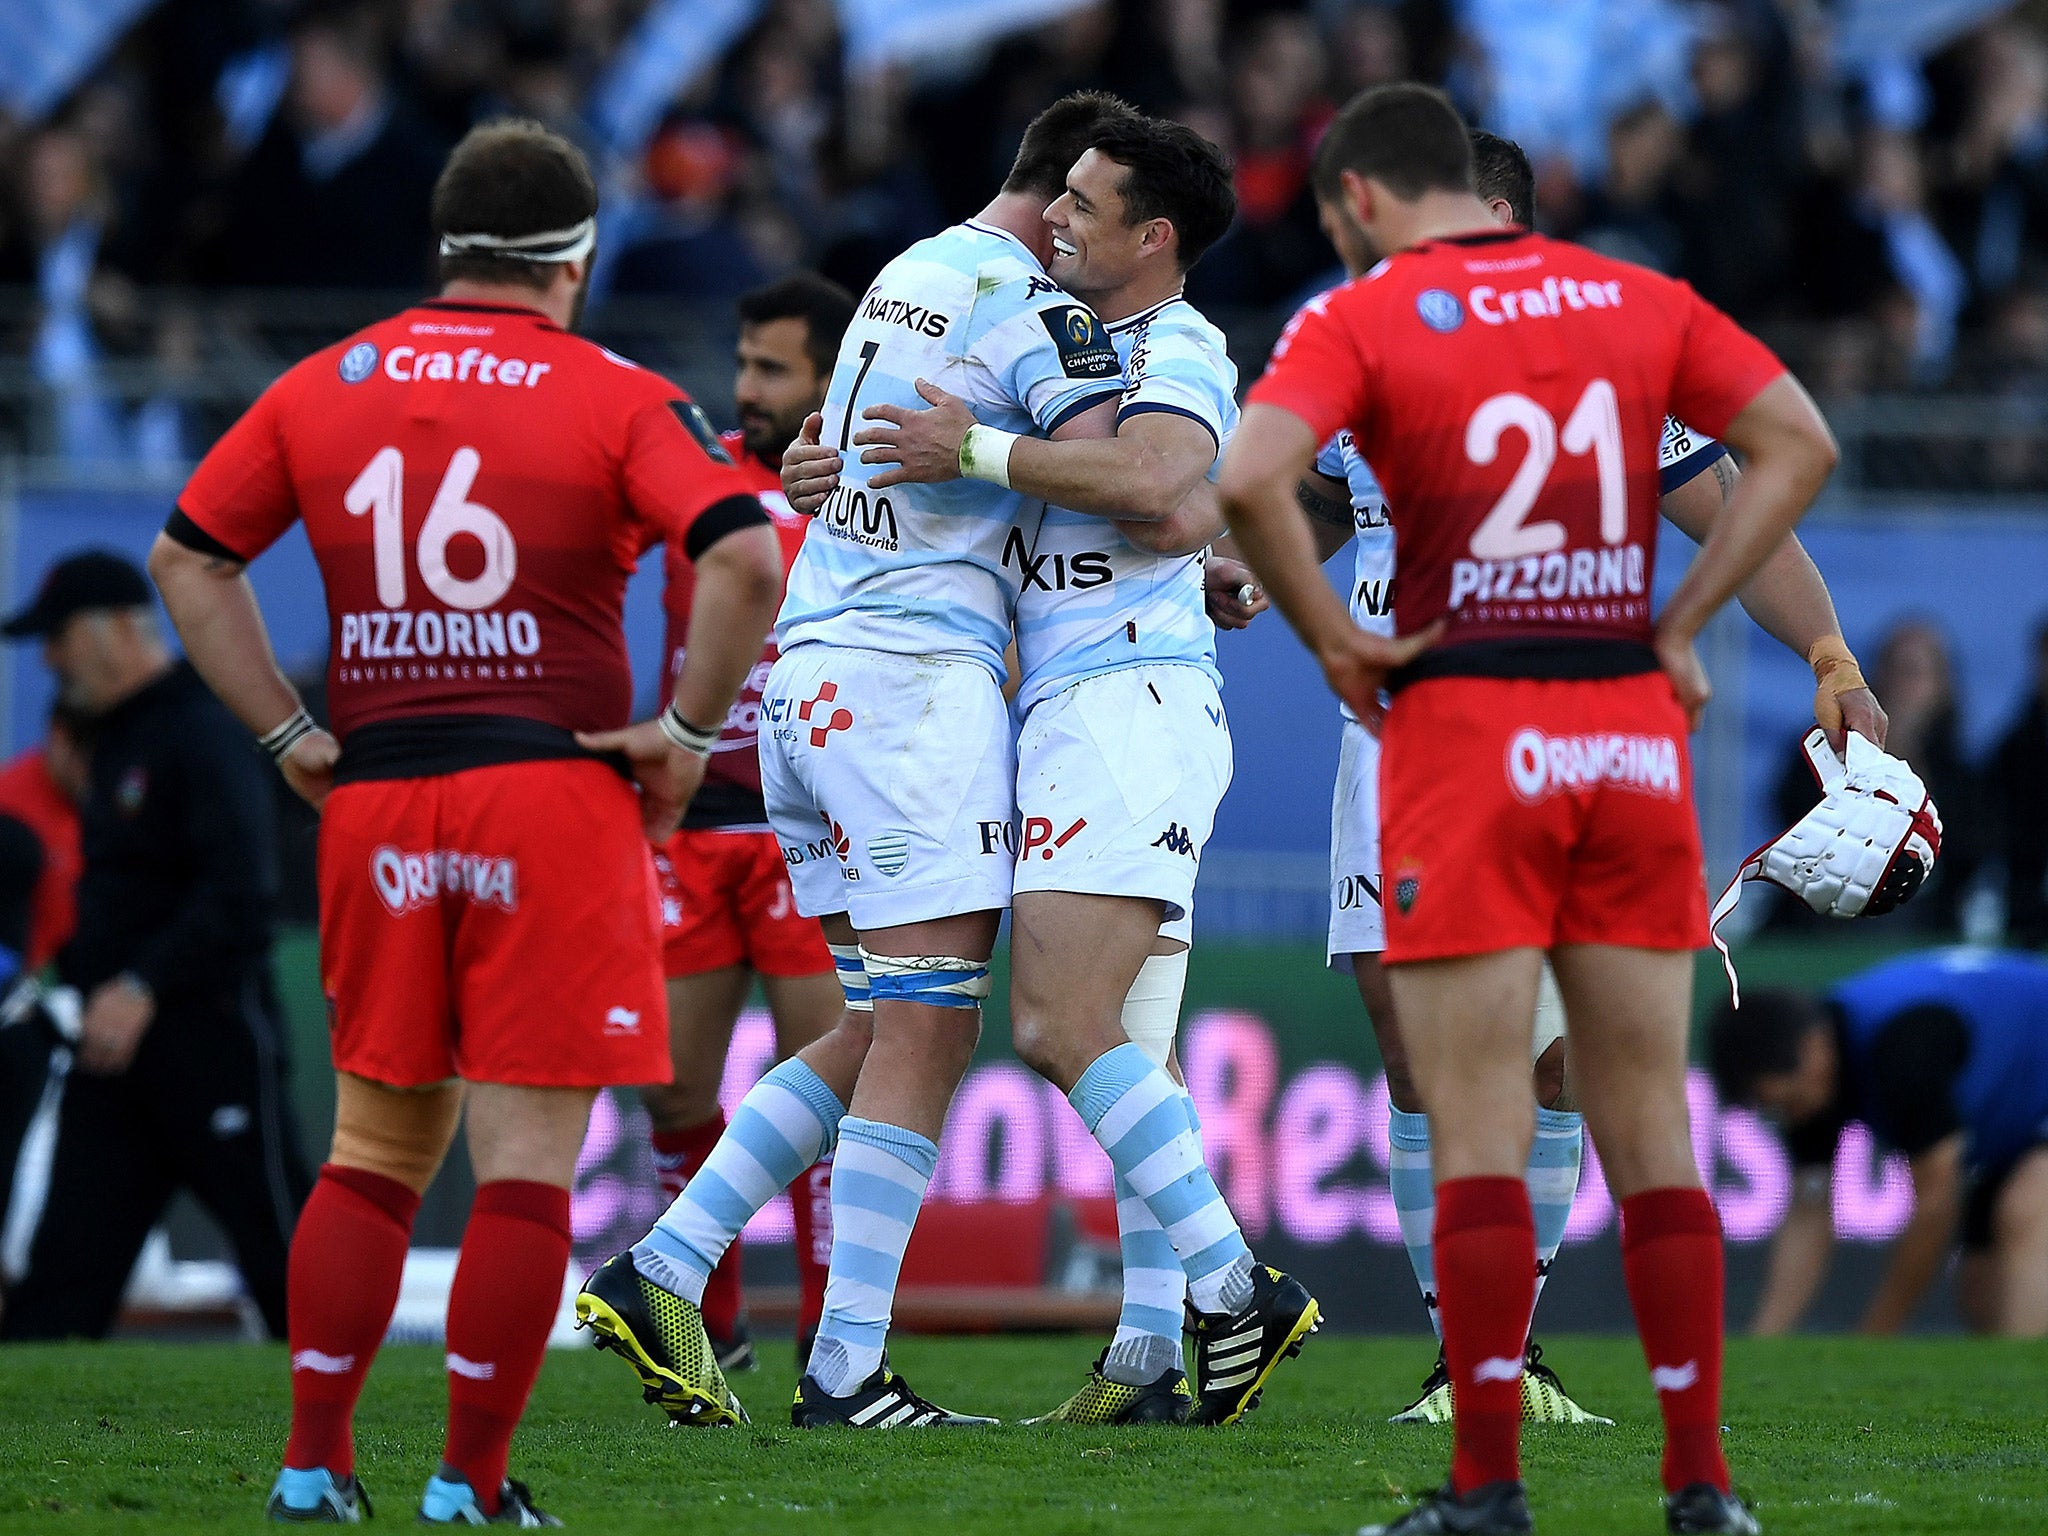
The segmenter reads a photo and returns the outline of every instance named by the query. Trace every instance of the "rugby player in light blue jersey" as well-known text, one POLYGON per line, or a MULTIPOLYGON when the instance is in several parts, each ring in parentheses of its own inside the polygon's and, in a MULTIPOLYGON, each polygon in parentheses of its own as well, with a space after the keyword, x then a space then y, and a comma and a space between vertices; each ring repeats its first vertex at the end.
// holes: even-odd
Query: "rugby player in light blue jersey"
POLYGON ((1204 552, 1223 526, 1206 483, 1237 419, 1236 375, 1219 332, 1180 295, 1186 271, 1227 227, 1235 207, 1227 161, 1215 147, 1178 123, 1114 123, 1078 161, 1046 216, 1055 236, 1052 274, 1103 316, 1123 366, 1124 390, 1113 440, 1053 442, 1005 438, 940 388, 920 386, 930 412, 876 406, 853 440, 865 462, 895 465, 871 486, 982 476, 1047 499, 1036 543, 1017 535, 1006 558, 1023 576, 1016 614, 1019 815, 1012 944, 1014 1042, 1021 1057, 1067 1093, 1116 1166, 1126 1299, 1117 1334, 1079 1391, 1046 1417, 1075 1423, 1233 1422, 1255 1403, 1273 1369, 1315 1329, 1319 1308, 1299 1282, 1255 1262, 1202 1169, 1199 1138, 1188 1100, 1166 1069, 1177 1028, 1197 864, 1232 768, 1204 587, 1204 552), (1185 1301, 1196 1343, 1196 1391, 1190 1394, 1180 1355, 1185 1301), (1133 513, 1168 514, 1162 521, 1110 523, 1133 513))
MULTIPOLYGON (((1332 812, 1329 964, 1352 971, 1383 1057, 1390 1095, 1390 1183, 1406 1246, 1433 1329, 1439 1332, 1432 1237, 1434 1198, 1429 1123, 1411 1079, 1380 954, 1385 946, 1377 799, 1378 741, 1346 707, 1332 812)), ((1348 542, 1354 547, 1349 609, 1360 628, 1392 636, 1396 548, 1385 497, 1375 475, 1344 432, 1326 444, 1296 491, 1326 561, 1348 542)), ((1582 1169, 1583 1124, 1567 1085, 1565 1012, 1546 962, 1539 987, 1532 1048, 1536 1127, 1526 1174, 1538 1236, 1538 1298, 1564 1237, 1582 1169)), ((1742 605, 1765 630, 1811 660, 1826 637, 1839 641, 1838 625, 1826 587, 1795 535, 1741 594, 1742 605)), ((1659 452, 1661 511, 1680 530, 1702 541, 1738 474, 1725 446, 1668 419, 1659 452)), ((1473 133, 1476 188, 1500 223, 1527 226, 1533 217, 1534 174, 1520 146, 1487 132, 1473 133)), ((1607 1423, 1573 1402, 1531 1338, 1521 1386, 1524 1419, 1531 1422, 1607 1423)), ((1414 1402, 1392 1418, 1394 1422, 1449 1422, 1454 1415, 1450 1383, 1441 1356, 1414 1402)), ((1840 694, 1835 720, 1882 743, 1885 718, 1867 688, 1840 694)), ((1369 264, 1369 255, 1340 207, 1323 206, 1324 228, 1354 276, 1369 264)))
MULTIPOLYGON (((1043 506, 1033 497, 987 481, 881 487, 868 467, 850 464, 792 570, 777 632, 781 655, 764 691, 760 737, 764 793, 801 912, 825 919, 852 1005, 871 1002, 872 1033, 848 1024, 769 1073, 744 1101, 703 1169, 644 1240, 595 1274, 578 1302, 603 1340, 632 1362, 650 1396, 683 1422, 733 1422, 740 1410, 710 1369, 693 1291, 749 1216, 835 1145, 832 1258, 823 1318, 793 1412, 794 1424, 871 1428, 988 1422, 946 1412, 918 1396, 885 1366, 884 1349, 898 1270, 937 1157, 936 1138, 976 1042, 994 935, 1012 888, 1015 803, 1015 743, 1001 687, 1020 574, 1002 560, 1013 535, 1035 544, 1043 506)), ((911 247, 875 279, 845 336, 821 418, 828 440, 845 446, 867 407, 919 404, 915 381, 936 380, 968 401, 980 419, 1001 430, 1058 437, 1111 434, 1123 381, 1117 355, 1098 318, 1046 274, 1052 237, 1040 214, 1101 128, 1137 115, 1112 97, 1072 95, 1032 123, 1001 194, 976 218, 911 247)))

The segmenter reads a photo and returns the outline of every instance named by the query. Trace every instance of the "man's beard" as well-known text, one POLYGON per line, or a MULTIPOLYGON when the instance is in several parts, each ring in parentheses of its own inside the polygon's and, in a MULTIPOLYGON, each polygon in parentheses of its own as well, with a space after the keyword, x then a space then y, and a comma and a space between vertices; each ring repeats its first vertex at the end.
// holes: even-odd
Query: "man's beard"
POLYGON ((748 453, 770 466, 779 466, 783 454, 800 433, 803 417, 792 422, 771 414, 764 413, 758 416, 741 416, 740 425, 743 446, 748 453))

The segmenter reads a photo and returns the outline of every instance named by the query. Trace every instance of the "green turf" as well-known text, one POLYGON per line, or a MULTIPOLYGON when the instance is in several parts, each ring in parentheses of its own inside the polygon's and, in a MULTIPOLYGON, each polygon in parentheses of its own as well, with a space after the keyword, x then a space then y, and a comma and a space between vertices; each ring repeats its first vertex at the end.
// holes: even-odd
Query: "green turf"
MULTIPOLYGON (((784 1417, 793 1381, 785 1342, 768 1343, 766 1369, 739 1381, 758 1422, 746 1431, 668 1431, 611 1357, 553 1353, 515 1450, 514 1469, 571 1526, 733 1536, 751 1532, 1117 1532, 1346 1533, 1442 1476, 1445 1432, 1385 1426, 1429 1362, 1418 1340, 1323 1337, 1279 1373, 1261 1411, 1227 1432, 1003 1429, 958 1432, 794 1433, 784 1417)), ((1774 1533, 2048 1532, 2048 1345, 1980 1342, 1808 1339, 1732 1346, 1728 1444, 1738 1477, 1774 1533)), ((254 1524, 281 1446, 287 1392, 280 1348, 122 1345, 13 1348, 0 1356, 0 1530, 206 1530, 254 1524)), ((1540 1529, 1577 1536, 1662 1530, 1654 1500, 1655 1414, 1632 1341, 1602 1338, 1549 1340, 1549 1355, 1580 1400, 1619 1419, 1618 1429, 1547 1429, 1531 1434, 1527 1463, 1540 1529)), ((1015 1418, 1050 1407, 1083 1369, 1094 1343, 1073 1339, 903 1340, 896 1361, 914 1383, 948 1405, 1015 1418)), ((442 1380, 438 1350, 392 1347, 378 1360, 360 1419, 360 1469, 385 1521, 407 1522, 438 1446, 442 1380)))

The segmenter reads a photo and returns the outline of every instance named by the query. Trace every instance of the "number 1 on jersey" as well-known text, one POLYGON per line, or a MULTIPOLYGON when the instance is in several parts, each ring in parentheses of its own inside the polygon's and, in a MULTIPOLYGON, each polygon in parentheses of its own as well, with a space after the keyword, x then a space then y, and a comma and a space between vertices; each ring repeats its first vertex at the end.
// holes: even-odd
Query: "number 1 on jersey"
POLYGON ((859 350, 862 363, 848 401, 838 445, 839 450, 843 453, 848 450, 859 393, 880 347, 880 341, 875 339, 865 342, 859 350))

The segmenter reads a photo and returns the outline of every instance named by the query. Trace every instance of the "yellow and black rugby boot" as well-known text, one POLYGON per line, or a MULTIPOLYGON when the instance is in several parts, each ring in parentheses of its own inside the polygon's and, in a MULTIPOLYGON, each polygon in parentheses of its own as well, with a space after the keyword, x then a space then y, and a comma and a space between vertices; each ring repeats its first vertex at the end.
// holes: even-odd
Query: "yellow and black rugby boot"
POLYGON ((1389 1422, 1397 1424, 1441 1424, 1454 1422, 1453 1390, 1445 1358, 1440 1347, 1437 1359, 1418 1396, 1407 1408, 1389 1418, 1389 1422))
POLYGON ((748 1422, 747 1415, 725 1380, 697 1307, 639 1272, 630 1249, 607 1260, 587 1280, 575 1300, 577 1327, 591 1329, 596 1347, 613 1351, 627 1362, 641 1382, 646 1400, 665 1409, 674 1424, 694 1426, 736 1425, 748 1422))
POLYGON ((791 1407, 792 1427, 874 1429, 989 1426, 1001 1422, 994 1418, 965 1415, 945 1410, 920 1396, 885 1363, 845 1397, 826 1394, 813 1376, 806 1374, 799 1381, 791 1407))
POLYGON ((1047 1414, 1024 1421, 1028 1424, 1066 1423, 1101 1426, 1123 1426, 1145 1424, 1187 1424, 1195 1402, 1185 1374, 1171 1367, 1150 1383, 1136 1386, 1113 1381, 1104 1376, 1107 1349, 1096 1358, 1086 1382, 1070 1397, 1047 1414))
POLYGON ((1189 1329, 1194 1341, 1195 1403, 1188 1422, 1199 1425, 1232 1424, 1256 1406, 1273 1371, 1283 1359, 1297 1356, 1305 1340, 1320 1328, 1320 1306, 1300 1282, 1268 1265, 1254 1264, 1252 1271, 1253 1293, 1246 1305, 1235 1313, 1202 1313, 1188 1307, 1189 1329))
POLYGON ((1532 1341, 1528 1344, 1520 1387, 1523 1423, 1546 1423, 1613 1426, 1614 1420, 1586 1411, 1566 1393, 1555 1371, 1543 1362, 1541 1347, 1532 1341))

